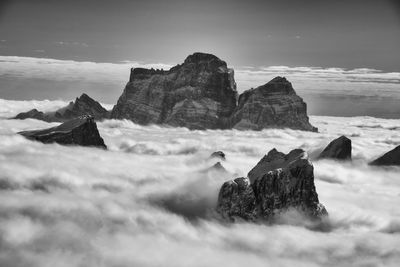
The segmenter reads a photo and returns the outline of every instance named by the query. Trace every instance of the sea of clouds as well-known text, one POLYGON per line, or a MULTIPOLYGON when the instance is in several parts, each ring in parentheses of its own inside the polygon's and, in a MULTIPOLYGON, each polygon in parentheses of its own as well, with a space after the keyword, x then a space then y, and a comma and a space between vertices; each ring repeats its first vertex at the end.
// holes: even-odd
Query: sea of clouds
POLYGON ((400 119, 352 118, 312 116, 311 123, 319 128, 319 134, 286 129, 255 131, 217 130, 200 131, 154 126, 141 126, 125 120, 107 120, 97 124, 109 150, 33 142, 19 136, 18 131, 49 127, 58 124, 32 120, 8 120, 23 109, 34 107, 43 110, 49 110, 66 104, 62 102, 42 101, 13 101, 1 100, 0 118, 0 266, 58 267, 119 266, 385 266, 398 266, 400 259, 400 167, 381 168, 368 166, 368 162, 400 144, 400 119), (307 229, 296 218, 277 225, 269 225, 245 223, 231 224, 221 223, 216 219, 214 211, 220 186, 226 180, 246 174, 272 147, 286 153, 298 147, 307 150, 312 160, 333 139, 343 134, 353 140, 353 161, 344 163, 329 160, 313 161, 315 172, 315 183, 319 198, 329 212, 328 228, 321 231, 307 229), (217 161, 208 157, 215 150, 223 150, 228 158, 223 164, 228 173, 207 169, 217 161))

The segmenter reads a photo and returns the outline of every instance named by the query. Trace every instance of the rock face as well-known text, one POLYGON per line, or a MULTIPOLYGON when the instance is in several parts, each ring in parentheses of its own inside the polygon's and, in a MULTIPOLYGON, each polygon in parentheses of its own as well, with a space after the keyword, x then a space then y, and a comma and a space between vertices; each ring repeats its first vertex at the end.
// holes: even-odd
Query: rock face
POLYGON ((46 129, 20 132, 19 133, 27 138, 45 143, 57 143, 65 145, 70 145, 93 146, 97 147, 106 148, 106 146, 98 131, 97 126, 95 122, 93 117, 89 116, 83 116, 67 121, 58 126, 46 129))
POLYGON ((287 128, 317 132, 318 129, 314 127, 309 123, 309 119, 307 115, 307 107, 302 98, 297 95, 293 88, 291 83, 284 77, 277 77, 266 84, 246 91, 240 95, 238 105, 234 112, 232 119, 232 127, 238 129, 248 129, 259 130, 265 128, 287 128))
POLYGON ((375 160, 370 163, 370 165, 381 166, 388 166, 395 165, 400 166, 400 145, 398 146, 392 150, 386 153, 382 156, 375 160))
POLYGON ((130 79, 117 103, 112 110, 111 117, 118 119, 129 119, 136 123, 143 124, 165 124, 186 127, 192 129, 206 129, 229 128, 229 118, 236 105, 237 93, 233 70, 228 68, 226 63, 215 56, 210 54, 196 53, 186 58, 183 64, 174 67, 167 71, 141 68, 132 69, 130 79))
POLYGON ((230 128, 259 130, 265 128, 281 128, 285 127, 309 131, 318 131, 309 122, 306 111, 306 105, 301 98, 297 96, 291 85, 285 78, 277 77, 265 85, 244 92, 238 99, 233 70, 228 68, 226 63, 212 54, 196 53, 187 57, 183 64, 174 67, 167 71, 150 69, 136 68, 131 70, 130 79, 111 114, 111 118, 122 119, 129 119, 138 124, 162 124, 186 127, 190 129, 230 129, 230 128))
POLYGON ((325 158, 343 160, 351 160, 352 154, 352 143, 350 139, 344 136, 342 136, 330 142, 326 148, 322 151, 318 158, 322 159, 325 158))
POLYGON ((252 187, 248 178, 241 177, 230 181, 225 182, 222 186, 218 197, 218 201, 217 212, 221 214, 223 218, 229 220, 234 221, 239 220, 254 221, 256 218, 256 200, 254 192, 252 187))
POLYGON ((108 118, 109 113, 106 109, 102 107, 100 103, 90 98, 87 94, 83 94, 73 102, 72 100, 67 106, 57 110, 58 111, 44 113, 35 109, 23 113, 19 113, 14 119, 23 119, 32 118, 41 120, 49 122, 62 122, 67 121, 80 116, 87 115, 91 116, 98 120, 108 118))
POLYGON ((224 218, 234 221, 239 218, 245 220, 269 220, 274 218, 274 216, 289 209, 295 209, 310 218, 314 219, 318 219, 328 214, 323 205, 319 203, 318 196, 314 183, 313 165, 309 160, 306 152, 300 149, 293 150, 286 155, 273 149, 264 157, 260 161, 249 173, 247 178, 238 178, 232 181, 225 182, 221 188, 218 199, 217 211, 224 218))

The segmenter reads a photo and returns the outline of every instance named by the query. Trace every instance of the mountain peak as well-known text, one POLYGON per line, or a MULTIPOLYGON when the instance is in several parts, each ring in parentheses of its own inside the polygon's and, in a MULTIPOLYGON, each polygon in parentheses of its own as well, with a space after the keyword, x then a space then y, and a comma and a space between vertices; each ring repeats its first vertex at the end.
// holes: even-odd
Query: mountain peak
POLYGON ((185 59, 184 63, 197 63, 205 61, 214 61, 224 62, 226 66, 226 63, 220 59, 216 56, 212 54, 197 52, 190 55, 185 59))

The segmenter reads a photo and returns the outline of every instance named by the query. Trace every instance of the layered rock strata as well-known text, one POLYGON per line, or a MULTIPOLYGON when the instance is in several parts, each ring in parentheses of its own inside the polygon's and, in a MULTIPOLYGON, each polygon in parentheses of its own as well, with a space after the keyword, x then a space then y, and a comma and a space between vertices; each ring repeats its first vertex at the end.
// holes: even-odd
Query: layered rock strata
POLYGON ((183 64, 175 66, 169 70, 161 70, 137 68, 131 70, 130 79, 111 114, 111 118, 120 119, 129 119, 138 124, 161 124, 184 127, 191 129, 245 129, 260 130, 266 128, 289 128, 310 131, 318 131, 309 122, 305 102, 297 95, 292 86, 284 77, 276 77, 265 85, 246 91, 238 97, 233 70, 228 68, 226 62, 211 54, 196 53, 187 57, 183 64))

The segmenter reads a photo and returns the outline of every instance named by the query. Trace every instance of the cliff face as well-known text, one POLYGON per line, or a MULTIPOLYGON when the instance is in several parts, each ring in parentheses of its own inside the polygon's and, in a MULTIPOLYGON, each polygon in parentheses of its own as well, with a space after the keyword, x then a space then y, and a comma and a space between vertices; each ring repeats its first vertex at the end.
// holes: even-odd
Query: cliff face
POLYGON ((232 127, 238 129, 248 129, 259 130, 265 128, 289 128, 316 132, 317 128, 313 127, 309 122, 307 114, 307 107, 303 99, 296 94, 290 82, 284 77, 277 77, 266 84, 246 91, 240 95, 238 105, 234 112, 232 119, 232 127))
POLYGON ((226 63, 215 56, 210 54, 196 53, 186 58, 183 64, 175 66, 168 71, 138 68, 131 70, 130 79, 117 103, 112 110, 111 118, 122 119, 128 119, 140 124, 165 124, 173 126, 182 126, 191 129, 225 129, 230 128, 259 130, 265 128, 281 128, 285 127, 309 131, 318 131, 309 122, 306 111, 306 105, 301 98, 297 96, 290 83, 285 78, 277 77, 265 85, 245 92, 239 97, 239 104, 237 94, 233 70, 228 68, 226 63))
POLYGON ((306 152, 300 149, 296 149, 285 155, 285 154, 273 149, 250 171, 247 178, 238 178, 234 180, 225 182, 221 188, 218 199, 217 212, 225 219, 233 221, 239 219, 248 221, 261 220, 269 220, 273 219, 275 215, 290 209, 295 209, 301 213, 313 219, 318 219, 328 214, 323 205, 319 203, 318 196, 315 188, 314 181, 313 165, 309 160, 306 152))
POLYGON ((81 116, 88 115, 93 117, 98 120, 108 118, 109 113, 106 109, 102 107, 100 103, 90 98, 87 94, 83 94, 74 101, 72 101, 65 107, 59 109, 53 112, 48 112, 44 113, 35 109, 31 110, 27 112, 19 113, 14 119, 24 119, 31 118, 45 121, 50 122, 64 122, 81 116))
POLYGON ((229 119, 236 105, 237 97, 236 85, 233 76, 233 70, 227 68, 227 64, 215 56, 208 54, 196 53, 186 58, 182 65, 178 65, 167 71, 160 70, 132 69, 130 79, 117 103, 112 110, 111 117, 118 119, 126 118, 140 124, 164 124, 187 127, 191 129, 204 129, 229 128, 229 119))

